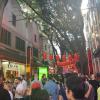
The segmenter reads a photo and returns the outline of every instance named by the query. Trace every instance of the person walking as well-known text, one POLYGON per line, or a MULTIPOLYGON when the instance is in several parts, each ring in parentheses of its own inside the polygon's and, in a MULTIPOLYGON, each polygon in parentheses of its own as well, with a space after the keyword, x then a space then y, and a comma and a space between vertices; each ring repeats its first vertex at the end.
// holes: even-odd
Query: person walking
POLYGON ((49 79, 47 83, 46 81, 46 85, 45 83, 44 88, 45 89, 48 91, 49 95, 51 98, 51 100, 58 100, 59 91, 58 86, 53 80, 53 76, 49 75, 49 79))
POLYGON ((9 93, 5 88, 4 90, 3 83, 3 74, 1 70, 0 72, 0 100, 11 100, 11 98, 9 93))
POLYGON ((16 88, 15 95, 15 100, 24 100, 24 93, 25 95, 24 87, 22 83, 22 79, 20 77, 16 78, 18 79, 18 84, 16 88))

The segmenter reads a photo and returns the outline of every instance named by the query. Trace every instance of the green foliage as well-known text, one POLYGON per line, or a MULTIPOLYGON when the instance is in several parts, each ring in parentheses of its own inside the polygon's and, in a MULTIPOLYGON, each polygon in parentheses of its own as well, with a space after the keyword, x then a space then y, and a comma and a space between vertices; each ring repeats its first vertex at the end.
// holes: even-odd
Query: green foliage
MULTIPOLYGON (((59 45, 60 48, 62 44, 63 46, 64 44, 65 49, 64 47, 65 50, 74 51, 76 49, 74 44, 76 39, 79 40, 79 42, 83 39, 82 43, 83 41, 84 43, 83 30, 83 20, 81 14, 80 5, 81 7, 81 1, 79 0, 19 0, 24 7, 30 7, 30 13, 26 12, 23 13, 27 16, 26 17, 30 18, 36 22, 39 25, 41 32, 47 35, 49 39, 52 39, 52 41, 59 45), (55 37, 53 36, 57 37, 53 39, 52 36, 55 37)), ((28 9, 29 11, 29 8, 28 9)))
POLYGON ((82 17, 80 7, 81 9, 81 0, 18 0, 21 6, 22 5, 25 9, 26 7, 29 11, 26 12, 23 10, 25 17, 29 20, 31 19, 35 21, 38 25, 41 33, 46 35, 50 41, 51 44, 55 55, 57 51, 54 46, 54 43, 59 46, 62 55, 65 51, 70 52, 78 52, 80 54, 81 58, 84 58, 82 57, 86 58, 85 53, 85 41, 83 33, 83 19, 82 17))

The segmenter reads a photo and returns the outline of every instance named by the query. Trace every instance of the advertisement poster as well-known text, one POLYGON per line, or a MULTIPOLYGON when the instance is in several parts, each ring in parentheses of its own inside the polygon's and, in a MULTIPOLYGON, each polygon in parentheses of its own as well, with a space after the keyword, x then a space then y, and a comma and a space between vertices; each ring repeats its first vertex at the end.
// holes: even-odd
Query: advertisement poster
POLYGON ((41 79, 43 74, 46 74, 46 77, 48 77, 48 68, 46 67, 39 67, 38 71, 39 79, 40 81, 41 79))

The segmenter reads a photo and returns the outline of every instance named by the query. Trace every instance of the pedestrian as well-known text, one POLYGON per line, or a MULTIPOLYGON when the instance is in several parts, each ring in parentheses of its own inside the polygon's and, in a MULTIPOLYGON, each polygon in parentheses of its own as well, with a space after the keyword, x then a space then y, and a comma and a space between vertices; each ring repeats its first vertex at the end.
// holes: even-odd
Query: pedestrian
POLYGON ((49 95, 47 91, 43 89, 41 89, 41 85, 37 82, 34 82, 32 85, 32 96, 31 100, 50 100, 49 95))
POLYGON ((41 81, 43 86, 44 86, 47 80, 46 75, 47 74, 43 74, 42 77, 41 81))
POLYGON ((59 100, 67 100, 66 92, 65 87, 63 83, 63 79, 61 77, 60 79, 59 82, 60 80, 59 85, 59 100))
POLYGON ((90 78, 89 83, 93 86, 95 95, 94 99, 95 97, 95 100, 97 100, 97 90, 99 86, 99 83, 96 79, 95 75, 93 73, 91 76, 91 80, 90 78))
POLYGON ((6 81, 4 86, 7 91, 9 92, 11 100, 14 100, 13 96, 14 98, 12 91, 12 82, 9 80, 6 81))
POLYGON ((5 88, 4 90, 3 84, 4 86, 3 81, 3 74, 1 70, 0 72, 0 100, 11 100, 11 98, 9 93, 5 88))
POLYGON ((49 79, 44 86, 44 90, 45 89, 48 91, 49 95, 50 97, 51 95, 51 100, 58 100, 58 96, 59 92, 58 85, 52 80, 54 79, 52 75, 49 75, 48 79, 49 77, 49 79))
POLYGON ((27 81, 25 80, 25 76, 23 75, 21 75, 22 83, 25 89, 26 87, 27 89, 27 81))
POLYGON ((42 82, 38 80, 38 76, 36 72, 34 75, 34 80, 32 81, 32 85, 34 82, 38 82, 41 86, 42 89, 43 87, 42 82))
POLYGON ((15 95, 15 100, 24 100, 24 93, 25 95, 24 87, 22 83, 22 79, 19 77, 17 78, 18 84, 16 88, 15 95))
POLYGON ((66 88, 67 86, 66 91, 67 99, 70 100, 85 100, 85 98, 84 97, 87 90, 86 85, 81 77, 75 76, 71 76, 70 78, 69 76, 66 82, 66 88))

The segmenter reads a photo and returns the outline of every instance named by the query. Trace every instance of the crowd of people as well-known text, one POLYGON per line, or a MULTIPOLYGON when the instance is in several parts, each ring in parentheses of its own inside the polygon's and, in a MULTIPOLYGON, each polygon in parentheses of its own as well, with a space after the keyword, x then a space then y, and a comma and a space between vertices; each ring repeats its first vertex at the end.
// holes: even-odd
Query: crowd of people
POLYGON ((38 79, 38 75, 36 74, 34 74, 34 78, 29 82, 28 83, 26 79, 25 81, 25 76, 23 75, 19 76, 21 77, 16 77, 13 82, 10 80, 8 80, 4 79, 3 74, 4 73, 0 72, 0 100, 100 100, 100 74, 98 73, 95 75, 91 75, 90 77, 86 75, 80 75, 76 73, 68 73, 64 75, 60 75, 56 74, 52 75, 48 75, 48 78, 44 73, 40 82, 38 79))

